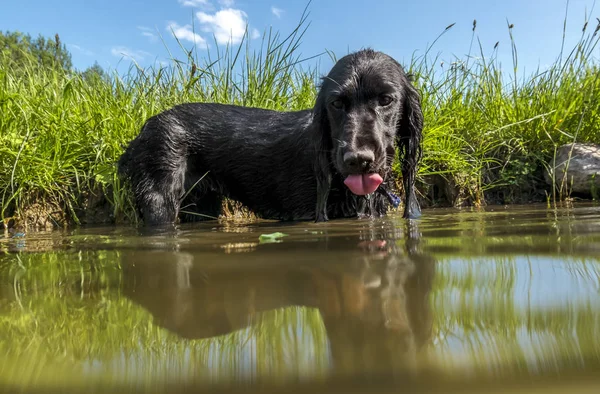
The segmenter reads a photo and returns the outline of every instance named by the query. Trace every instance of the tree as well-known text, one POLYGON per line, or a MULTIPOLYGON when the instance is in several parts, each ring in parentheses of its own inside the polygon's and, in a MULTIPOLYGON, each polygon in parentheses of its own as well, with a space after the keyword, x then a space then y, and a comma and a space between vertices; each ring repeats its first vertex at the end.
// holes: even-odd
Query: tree
POLYGON ((7 63, 12 67, 23 67, 33 62, 45 68, 54 68, 59 67, 66 71, 70 71, 72 67, 71 55, 64 44, 61 42, 58 34, 55 35, 54 39, 46 38, 40 35, 34 40, 29 34, 25 34, 21 32, 7 32, 5 33, 0 32, 0 52, 3 62, 7 63))
POLYGON ((87 82, 91 82, 99 80, 103 80, 106 81, 111 80, 109 76, 103 68, 99 65, 97 61, 94 64, 81 73, 82 78, 87 82))

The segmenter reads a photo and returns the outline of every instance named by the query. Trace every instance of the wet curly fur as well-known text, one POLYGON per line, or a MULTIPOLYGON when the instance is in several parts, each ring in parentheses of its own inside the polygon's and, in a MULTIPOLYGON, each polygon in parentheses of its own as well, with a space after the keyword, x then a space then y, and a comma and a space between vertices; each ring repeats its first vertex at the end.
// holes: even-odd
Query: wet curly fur
POLYGON ((288 112, 213 103, 190 103, 178 105, 148 119, 139 134, 129 145, 118 163, 119 173, 130 180, 138 211, 147 225, 174 223, 181 215, 183 221, 219 216, 224 196, 239 201, 260 217, 269 219, 326 221, 331 218, 386 215, 390 202, 387 192, 392 186, 391 168, 395 153, 399 155, 405 199, 404 217, 411 218, 421 214, 414 188, 417 166, 420 160, 423 120, 419 96, 400 64, 386 54, 367 49, 342 57, 323 80, 314 109, 288 112), (342 182, 347 175, 377 172, 384 180, 375 193, 365 196, 354 195, 342 182))

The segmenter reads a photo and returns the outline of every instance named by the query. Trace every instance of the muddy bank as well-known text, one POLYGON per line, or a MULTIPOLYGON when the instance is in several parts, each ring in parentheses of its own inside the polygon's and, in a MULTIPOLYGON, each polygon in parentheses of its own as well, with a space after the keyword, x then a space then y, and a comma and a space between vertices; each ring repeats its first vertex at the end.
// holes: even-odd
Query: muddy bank
MULTIPOLYGON (((418 199, 422 208, 463 207, 479 207, 495 205, 525 204, 580 200, 594 200, 598 198, 599 182, 596 176, 600 167, 600 146, 594 144, 592 152, 589 144, 571 144, 559 148, 559 155, 545 166, 549 169, 556 168, 556 174, 540 166, 528 175, 525 184, 517 182, 501 184, 489 174, 487 179, 476 179, 463 174, 437 174, 421 176, 416 183, 418 199)), ((13 229, 17 231, 28 229, 46 230, 81 225, 134 225, 140 222, 135 211, 133 199, 126 186, 120 185, 115 189, 111 183, 90 182, 80 193, 70 192, 77 197, 73 202, 59 201, 55 198, 46 198, 42 195, 36 195, 20 202, 21 206, 9 205, 4 213, 5 218, 1 225, 5 229, 13 229)), ((239 202, 226 198, 222 205, 222 213, 218 220, 223 221, 252 221, 259 218, 239 202)), ((395 172, 395 191, 402 197, 402 184, 400 175, 395 172)), ((199 219, 190 216, 185 221, 199 219)))
MULTIPOLYGON (((112 188, 103 188, 96 185, 80 195, 75 206, 69 206, 65 203, 38 197, 30 200, 18 209, 10 206, 2 226, 6 229, 46 230, 81 225, 127 225, 136 224, 137 218, 132 212, 124 212, 123 208, 114 208, 112 188)), ((443 207, 479 207, 490 205, 522 204, 547 202, 553 190, 544 182, 542 172, 539 179, 526 187, 500 187, 489 190, 481 190, 477 193, 472 193, 473 187, 467 188, 457 183, 453 177, 444 177, 440 175, 428 175, 419 180, 417 186, 420 204, 423 209, 443 207)), ((217 219, 229 221, 250 221, 258 219, 252 212, 237 201, 226 199, 223 204, 223 214, 217 219)), ((591 196, 573 194, 572 198, 588 200, 591 196)), ((401 182, 397 181, 397 191, 402 195, 401 182)))

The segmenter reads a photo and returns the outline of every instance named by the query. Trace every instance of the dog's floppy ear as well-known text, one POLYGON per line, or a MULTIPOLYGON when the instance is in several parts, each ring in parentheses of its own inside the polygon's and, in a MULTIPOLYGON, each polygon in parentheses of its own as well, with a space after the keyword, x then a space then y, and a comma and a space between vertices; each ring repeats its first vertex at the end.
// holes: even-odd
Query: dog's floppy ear
POLYGON ((327 84, 325 80, 323 80, 316 99, 315 105, 313 109, 313 124, 317 125, 320 129, 324 139, 330 139, 331 131, 327 111, 327 93, 326 95, 327 88, 327 84))
POLYGON ((328 221, 327 210, 327 201, 331 185, 331 177, 329 153, 332 149, 333 143, 331 130, 327 110, 327 85, 322 82, 313 110, 312 128, 316 133, 317 139, 315 142, 315 152, 314 165, 317 184, 317 200, 315 222, 328 221))
POLYGON ((404 218, 415 218, 420 216, 420 208, 416 196, 414 188, 418 165, 421 159, 422 153, 421 149, 423 122, 423 116, 421 108, 421 100, 418 92, 411 83, 409 79, 405 76, 403 81, 404 93, 401 116, 397 128, 396 138, 405 194, 405 203, 404 218))

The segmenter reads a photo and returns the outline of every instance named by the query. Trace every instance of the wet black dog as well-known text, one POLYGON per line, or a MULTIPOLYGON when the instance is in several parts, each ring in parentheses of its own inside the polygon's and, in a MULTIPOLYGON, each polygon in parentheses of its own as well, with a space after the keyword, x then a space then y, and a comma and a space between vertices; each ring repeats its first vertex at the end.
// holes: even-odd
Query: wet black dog
POLYGON ((220 213, 223 196, 239 201, 259 216, 272 219, 325 221, 331 218, 384 215, 395 196, 389 192, 391 185, 391 167, 397 150, 400 159, 405 197, 404 218, 419 216, 420 212, 414 189, 415 176, 420 159, 423 121, 419 96, 399 63, 387 55, 367 49, 346 56, 340 59, 324 79, 313 110, 285 112, 211 103, 191 103, 179 105, 150 118, 119 160, 119 172, 130 179, 140 214, 147 225, 173 223, 178 219, 180 206, 193 213, 181 219, 196 219, 205 215, 216 217, 220 213))

